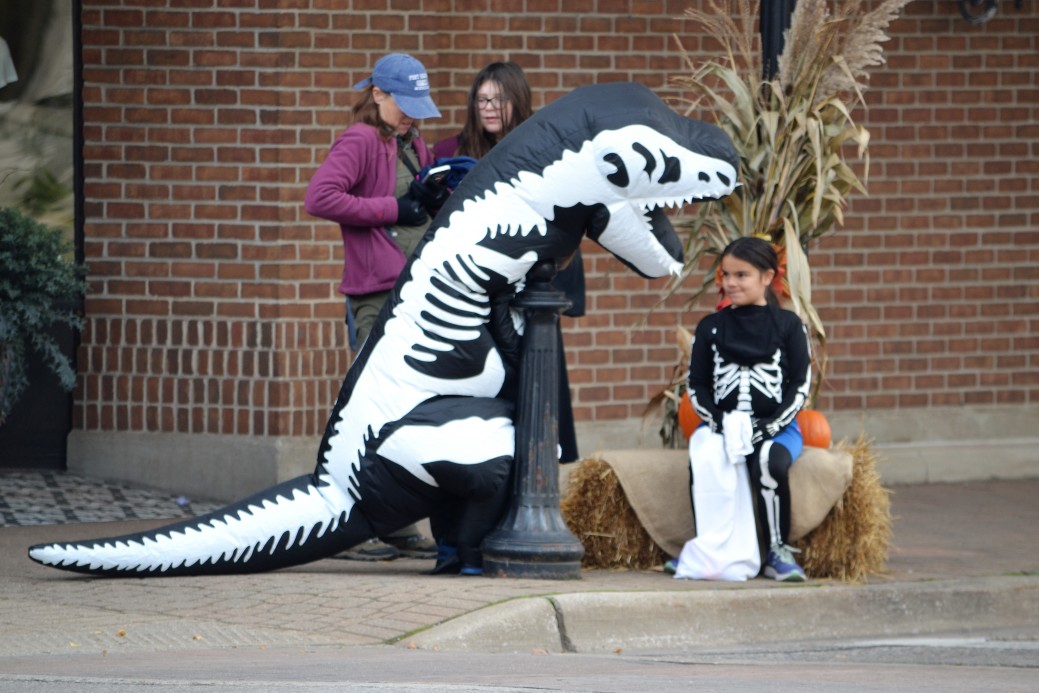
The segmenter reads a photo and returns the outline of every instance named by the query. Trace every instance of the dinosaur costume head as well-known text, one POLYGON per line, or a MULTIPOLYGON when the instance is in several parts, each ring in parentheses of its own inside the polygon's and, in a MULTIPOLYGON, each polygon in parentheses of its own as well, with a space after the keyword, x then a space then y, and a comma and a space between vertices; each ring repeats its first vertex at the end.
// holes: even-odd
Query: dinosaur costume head
POLYGON ((546 106, 516 129, 470 172, 435 221, 431 234, 444 227, 471 229, 466 241, 494 243, 497 250, 517 258, 537 252, 538 259, 565 258, 575 251, 585 233, 642 276, 657 277, 678 272, 682 257, 681 245, 663 209, 723 196, 735 189, 738 158, 729 138, 720 128, 676 114, 646 87, 628 82, 582 87, 546 106), (503 234, 516 240, 511 246, 500 239, 503 234))

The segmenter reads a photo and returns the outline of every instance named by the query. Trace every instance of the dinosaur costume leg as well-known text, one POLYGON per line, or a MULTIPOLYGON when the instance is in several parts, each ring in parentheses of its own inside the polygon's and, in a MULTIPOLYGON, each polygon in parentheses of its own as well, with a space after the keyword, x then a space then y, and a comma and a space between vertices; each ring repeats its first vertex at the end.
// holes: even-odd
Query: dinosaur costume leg
POLYGON ((481 540, 497 523, 507 506, 510 474, 515 445, 511 403, 502 399, 473 397, 445 397, 422 404, 405 417, 385 430, 368 446, 372 452, 362 463, 358 478, 362 493, 361 508, 378 532, 392 531, 417 513, 429 514, 437 541, 457 548, 464 562, 479 565, 481 540), (438 459, 447 448, 452 451, 452 460, 438 459))

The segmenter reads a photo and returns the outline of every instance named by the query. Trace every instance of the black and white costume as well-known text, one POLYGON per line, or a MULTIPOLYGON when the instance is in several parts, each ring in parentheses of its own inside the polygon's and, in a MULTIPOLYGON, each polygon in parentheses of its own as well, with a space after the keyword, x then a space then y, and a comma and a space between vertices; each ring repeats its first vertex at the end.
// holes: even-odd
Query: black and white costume
POLYGON ((516 441, 513 414, 519 336, 525 316, 509 307, 512 296, 522 290, 531 267, 572 256, 586 235, 643 276, 661 277, 681 271, 682 245, 664 209, 727 195, 736 187, 737 153, 720 128, 679 115, 642 85, 617 83, 582 87, 543 108, 504 139, 470 171, 441 210, 400 275, 366 341, 345 378, 319 447, 315 471, 204 516, 135 535, 32 546, 28 555, 37 562, 65 570, 106 575, 186 575, 252 572, 286 567, 329 556, 376 535, 384 535, 426 516, 437 520, 437 537, 450 537, 464 563, 480 564, 480 543, 505 509, 516 441))
MULTIPOLYGON (((807 401, 811 379, 811 354, 807 331, 801 319, 793 312, 772 306, 751 305, 725 308, 704 318, 697 327, 693 344, 688 384, 691 402, 707 428, 715 434, 725 434, 723 421, 729 412, 743 412, 749 415, 749 439, 745 460, 751 488, 756 491, 759 512, 767 524, 770 546, 785 545, 790 526, 789 468, 800 453, 803 445, 795 417, 807 401)), ((715 518, 701 518, 702 507, 696 511, 698 534, 715 518)), ((690 449, 694 463, 701 438, 694 434, 690 449)), ((757 563, 749 563, 751 572, 756 572, 757 563)), ((694 490, 697 482, 694 464, 694 490)))

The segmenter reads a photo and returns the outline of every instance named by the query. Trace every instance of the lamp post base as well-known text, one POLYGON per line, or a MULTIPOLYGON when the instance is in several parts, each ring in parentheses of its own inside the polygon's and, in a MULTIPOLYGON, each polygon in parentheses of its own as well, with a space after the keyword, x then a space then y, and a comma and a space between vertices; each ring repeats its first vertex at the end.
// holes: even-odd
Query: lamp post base
POLYGON ((485 575, 495 577, 550 579, 581 579, 581 560, 585 549, 569 530, 562 532, 543 531, 535 532, 525 532, 512 529, 497 529, 485 539, 483 547, 483 566, 485 575))

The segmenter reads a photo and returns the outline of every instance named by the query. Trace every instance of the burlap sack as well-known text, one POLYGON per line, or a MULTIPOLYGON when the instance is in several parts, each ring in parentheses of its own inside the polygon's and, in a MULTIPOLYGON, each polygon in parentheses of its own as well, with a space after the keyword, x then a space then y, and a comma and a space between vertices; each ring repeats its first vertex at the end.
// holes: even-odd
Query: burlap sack
MULTIPOLYGON (((601 450, 591 456, 606 461, 614 471, 629 502, 645 530, 659 547, 672 556, 679 554, 685 542, 693 536, 695 530, 691 502, 688 454, 686 450, 658 449, 601 450)), ((853 462, 851 453, 843 450, 806 447, 791 469, 791 529, 789 541, 797 541, 820 524, 851 483, 853 462)))

